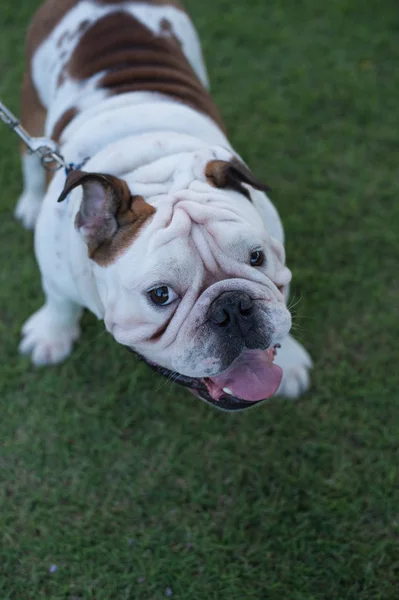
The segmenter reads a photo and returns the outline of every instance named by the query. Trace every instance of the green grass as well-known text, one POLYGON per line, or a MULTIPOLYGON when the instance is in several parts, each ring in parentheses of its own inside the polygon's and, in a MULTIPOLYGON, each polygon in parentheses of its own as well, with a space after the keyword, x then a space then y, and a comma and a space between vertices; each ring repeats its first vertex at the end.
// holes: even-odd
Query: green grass
MULTIPOLYGON (((0 600, 86 600, 162 599, 170 586, 175 600, 397 600, 399 576, 399 298, 398 103, 399 17, 395 0, 265 1, 189 0, 188 4, 202 37, 215 95, 227 122, 233 143, 253 168, 270 183, 287 232, 287 255, 294 274, 293 292, 302 299, 297 308, 298 334, 315 358, 312 392, 295 404, 279 399, 246 414, 220 414, 181 390, 156 378, 110 339, 92 316, 84 316, 82 339, 70 360, 55 369, 36 370, 17 354, 20 324, 43 302, 39 275, 32 252, 32 236, 13 221, 12 210, 21 187, 16 139, 0 128, 0 245, 1 251, 0 284, 0 600)), ((0 97, 18 111, 18 91, 23 69, 23 33, 38 0, 3 0, 0 5, 0 97)))

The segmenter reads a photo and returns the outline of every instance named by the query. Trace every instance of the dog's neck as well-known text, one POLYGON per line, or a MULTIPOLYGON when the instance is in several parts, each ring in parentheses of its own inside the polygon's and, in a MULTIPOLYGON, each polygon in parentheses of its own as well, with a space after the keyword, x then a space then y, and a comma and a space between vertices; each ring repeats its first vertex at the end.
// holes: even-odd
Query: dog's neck
MULTIPOLYGON (((197 139, 193 146, 219 145, 232 150, 225 135, 213 120, 188 106, 158 94, 143 92, 134 92, 121 95, 103 100, 97 104, 88 108, 75 117, 65 130, 61 140, 61 147, 68 162, 80 162, 87 157, 91 157, 110 145, 129 137, 151 134, 155 140, 158 134, 164 139, 166 133, 172 138, 177 135, 187 136, 197 139)), ((143 155, 138 138, 136 147, 131 147, 130 152, 143 155)))

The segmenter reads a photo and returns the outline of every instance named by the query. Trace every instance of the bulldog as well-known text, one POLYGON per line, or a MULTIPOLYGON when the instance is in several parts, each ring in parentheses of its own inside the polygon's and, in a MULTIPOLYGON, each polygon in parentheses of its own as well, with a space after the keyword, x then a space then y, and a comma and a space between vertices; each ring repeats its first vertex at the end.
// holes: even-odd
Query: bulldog
POLYGON ((292 272, 286 267, 283 228, 277 211, 266 194, 267 187, 257 179, 228 141, 223 123, 208 90, 208 79, 197 34, 181 3, 173 0, 47 0, 36 13, 27 34, 27 68, 22 89, 22 123, 33 136, 51 136, 59 145, 65 159, 76 167, 67 174, 61 170, 49 179, 35 155, 22 153, 24 191, 18 202, 15 215, 27 228, 35 228, 35 253, 41 272, 46 304, 24 324, 20 352, 31 355, 34 365, 57 364, 68 356, 79 335, 79 319, 85 307, 101 319, 116 341, 139 355, 157 372, 184 386, 215 407, 229 411, 245 409, 276 394, 296 398, 308 388, 311 360, 306 350, 290 335, 291 316, 286 304, 292 272))

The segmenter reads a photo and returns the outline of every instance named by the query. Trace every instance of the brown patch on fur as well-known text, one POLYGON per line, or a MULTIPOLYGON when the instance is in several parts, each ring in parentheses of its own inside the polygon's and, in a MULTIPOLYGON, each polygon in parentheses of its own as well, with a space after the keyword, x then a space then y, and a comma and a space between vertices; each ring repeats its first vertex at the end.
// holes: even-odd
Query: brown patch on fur
POLYGON ((31 136, 41 136, 43 135, 46 116, 47 113, 45 108, 42 104, 36 91, 31 75, 30 70, 28 70, 25 74, 21 91, 21 122, 31 136))
MULTIPOLYGON (((30 71, 30 70, 25 72, 23 83, 21 89, 21 124, 27 131, 31 135, 35 137, 39 137, 43 136, 45 127, 45 121, 47 113, 40 100, 33 82, 30 71)), ((24 143, 21 143, 20 150, 22 155, 27 154, 27 149, 24 143)), ((47 171, 46 172, 46 178, 47 186, 50 181, 53 174, 47 171)))
POLYGON ((51 138, 58 144, 61 138, 62 134, 65 129, 73 119, 78 113, 78 111, 75 107, 71 107, 63 113, 54 126, 51 134, 51 138))
POLYGON ((45 170, 46 183, 46 187, 48 187, 52 180, 56 172, 52 171, 45 170))
POLYGON ((222 188, 229 188, 245 195, 251 201, 250 191, 244 187, 243 183, 247 184, 258 190, 266 191, 270 191, 269 187, 258 180, 246 166, 234 157, 230 162, 219 160, 213 160, 208 162, 205 169, 205 174, 209 183, 215 187, 222 188))
POLYGON ((57 80, 57 86, 58 88, 62 86, 66 79, 66 72, 65 68, 63 68, 60 73, 57 80))
MULTIPOLYGON (((29 71, 25 72, 23 83, 21 90, 21 123, 28 133, 34 137, 40 137, 44 135, 45 127, 45 123, 47 112, 41 103, 29 71)), ((45 172, 47 188, 55 173, 47 170, 45 172)), ((21 143, 21 154, 27 154, 27 149, 25 144, 21 143)), ((59 132, 62 133, 64 125, 59 122, 59 132)))
POLYGON ((155 212, 154 208, 146 202, 142 196, 132 196, 129 187, 125 181, 114 176, 97 173, 89 173, 75 170, 69 174, 59 201, 63 201, 74 188, 83 185, 83 198, 79 211, 76 216, 75 225, 79 229, 84 228, 89 257, 101 266, 107 266, 113 263, 124 252, 128 249, 143 226, 155 212))
POLYGON ((68 38, 68 32, 64 32, 60 38, 58 39, 57 44, 57 48, 61 48, 61 47, 66 39, 68 38))
POLYGON ((165 18, 163 18, 160 23, 161 36, 162 35, 163 35, 167 37, 172 37, 173 39, 180 48, 182 48, 182 43, 180 39, 176 36, 174 32, 173 27, 169 20, 165 18))
POLYGON ((77 34, 82 34, 90 25, 90 20, 88 19, 84 19, 79 25, 77 29, 77 34))
POLYGON ((160 23, 161 32, 162 31, 166 33, 173 34, 173 29, 172 25, 168 19, 164 18, 163 18, 160 23))
POLYGON ((155 34, 131 15, 121 10, 103 17, 93 24, 83 35, 71 58, 68 68, 71 76, 76 79, 82 80, 104 71, 108 71, 98 83, 98 87, 106 89, 112 95, 133 91, 149 91, 162 93, 182 102, 209 116, 224 130, 224 127, 218 110, 211 97, 198 78, 176 40, 175 36, 155 34))

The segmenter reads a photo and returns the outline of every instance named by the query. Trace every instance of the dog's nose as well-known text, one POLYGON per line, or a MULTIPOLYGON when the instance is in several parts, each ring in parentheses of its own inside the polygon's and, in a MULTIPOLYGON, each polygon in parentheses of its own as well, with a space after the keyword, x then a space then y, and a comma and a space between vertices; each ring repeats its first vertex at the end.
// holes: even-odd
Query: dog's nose
POLYGON ((247 334, 254 326, 253 311, 254 305, 252 300, 249 295, 243 292, 224 292, 213 301, 208 310, 208 318, 213 327, 220 332, 223 331, 230 334, 234 332, 239 332, 243 335, 247 334))

